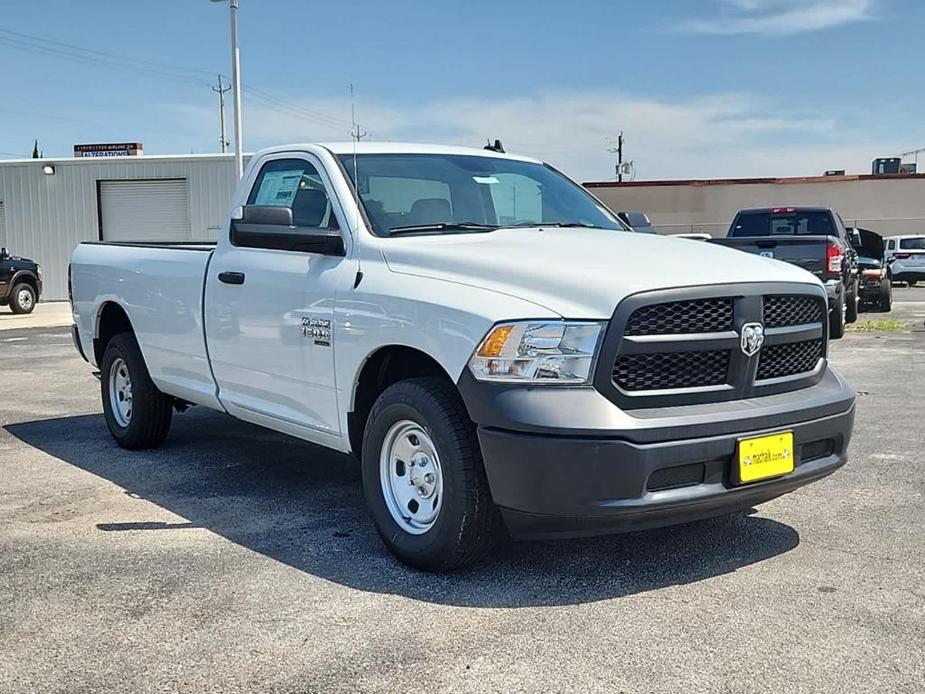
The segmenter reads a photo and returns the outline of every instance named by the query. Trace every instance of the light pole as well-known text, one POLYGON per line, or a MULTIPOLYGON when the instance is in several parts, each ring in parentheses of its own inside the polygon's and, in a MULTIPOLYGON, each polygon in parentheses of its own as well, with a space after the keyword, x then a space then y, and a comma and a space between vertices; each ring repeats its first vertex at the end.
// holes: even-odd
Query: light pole
MULTIPOLYGON (((240 59, 238 44, 237 29, 237 20, 238 0, 228 0, 230 7, 230 25, 232 60, 232 83, 234 102, 234 128, 235 162, 236 177, 239 181, 243 176, 243 144, 241 104, 240 59)), ((211 2, 223 2, 226 0, 211 0, 211 2)))

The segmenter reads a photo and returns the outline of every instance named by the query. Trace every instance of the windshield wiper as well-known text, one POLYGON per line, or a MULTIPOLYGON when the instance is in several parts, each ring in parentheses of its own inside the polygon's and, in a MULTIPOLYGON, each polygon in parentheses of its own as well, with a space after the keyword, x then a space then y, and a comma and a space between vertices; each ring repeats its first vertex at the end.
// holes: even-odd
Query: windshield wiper
POLYGON ((437 223, 401 226, 393 227, 388 230, 390 235, 405 233, 432 231, 465 230, 466 231, 492 231, 500 227, 495 225, 466 222, 452 223, 437 223))
POLYGON ((600 228, 596 225, 578 222, 530 222, 511 225, 508 225, 504 228, 537 228, 552 227, 565 228, 570 227, 593 228, 600 228))

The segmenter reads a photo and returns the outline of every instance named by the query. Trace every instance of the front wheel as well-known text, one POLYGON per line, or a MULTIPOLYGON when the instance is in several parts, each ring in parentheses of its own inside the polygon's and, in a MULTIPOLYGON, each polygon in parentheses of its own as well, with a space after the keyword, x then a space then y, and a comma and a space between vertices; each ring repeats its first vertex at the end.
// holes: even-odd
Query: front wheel
POLYGON ((390 551, 405 563, 429 571, 453 570, 477 561, 492 548, 500 527, 500 514, 491 500, 476 431, 456 390, 450 383, 434 378, 416 378, 393 384, 382 393, 371 410, 364 434, 362 457, 363 489, 375 527, 390 551))
POLYGON ((879 302, 879 309, 883 312, 890 312, 892 307, 892 285, 889 279, 884 279, 881 284, 879 302))
POLYGON ((36 303, 36 293, 34 288, 30 285, 25 283, 15 285, 10 297, 10 305, 14 314, 28 314, 32 312, 36 303))
POLYGON ((101 391, 104 414, 109 429, 116 442, 124 448, 134 450, 160 447, 167 436, 172 418, 173 399, 158 390, 151 379, 135 337, 129 333, 121 333, 112 338, 107 345, 100 367, 101 373, 101 391))

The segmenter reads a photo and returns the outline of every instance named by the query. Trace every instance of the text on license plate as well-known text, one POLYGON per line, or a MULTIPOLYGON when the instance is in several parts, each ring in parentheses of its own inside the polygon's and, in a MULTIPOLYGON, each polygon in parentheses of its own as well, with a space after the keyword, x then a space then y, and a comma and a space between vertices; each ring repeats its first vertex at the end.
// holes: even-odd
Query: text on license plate
POLYGON ((759 437, 743 439, 739 441, 738 450, 738 469, 740 482, 746 483, 790 473, 794 470, 793 432, 782 432, 759 437))

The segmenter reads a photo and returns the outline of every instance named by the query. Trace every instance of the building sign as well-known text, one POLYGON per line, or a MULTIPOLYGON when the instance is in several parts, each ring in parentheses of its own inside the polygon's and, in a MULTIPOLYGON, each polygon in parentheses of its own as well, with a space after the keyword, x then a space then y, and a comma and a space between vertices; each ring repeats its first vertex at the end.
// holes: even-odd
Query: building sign
POLYGON ((139 156, 143 154, 143 144, 139 142, 133 143, 111 143, 89 144, 80 144, 74 145, 74 157, 105 157, 128 156, 139 156))

